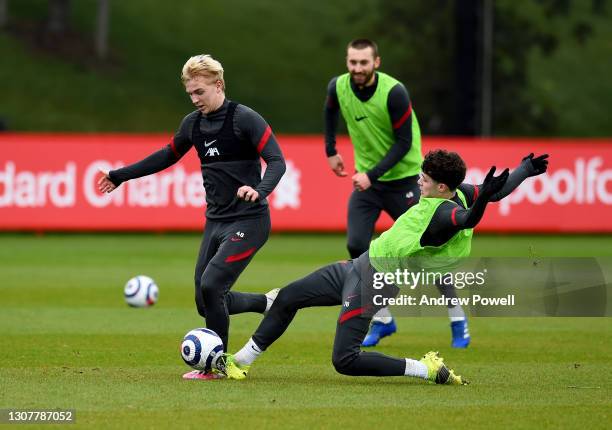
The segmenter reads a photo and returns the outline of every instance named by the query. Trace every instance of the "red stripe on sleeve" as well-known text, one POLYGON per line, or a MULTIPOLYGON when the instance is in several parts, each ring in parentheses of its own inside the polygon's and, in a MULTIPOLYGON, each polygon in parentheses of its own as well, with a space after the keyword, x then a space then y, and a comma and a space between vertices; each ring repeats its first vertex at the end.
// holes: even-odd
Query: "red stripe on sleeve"
POLYGON ((365 308, 361 307, 345 313, 341 315, 339 322, 342 323, 346 321, 363 313, 364 309, 365 308))
POLYGON ((228 256, 225 260, 225 263, 229 263, 239 261, 247 258, 253 254, 256 250, 256 249, 257 248, 253 247, 246 251, 241 253, 228 256))
POLYGON ((177 150, 174 142, 174 138, 173 138, 170 143, 170 147, 173 153, 177 159, 180 159, 180 156, 177 150))
POLYGON ((455 207, 452 212, 451 215, 452 224, 456 226, 457 224, 455 215, 458 209, 458 207, 455 207))
POLYGON ((479 192, 479 188, 476 184, 474 187, 474 201, 478 198, 479 192))
POLYGON ((265 145, 268 141, 272 133, 271 127, 268 125, 263 134, 262 138, 261 138, 257 148, 258 153, 261 153, 265 145))
POLYGON ((400 119, 393 124, 393 129, 397 129, 402 126, 405 121, 410 117, 411 113, 411 105, 410 103, 407 110, 400 119))

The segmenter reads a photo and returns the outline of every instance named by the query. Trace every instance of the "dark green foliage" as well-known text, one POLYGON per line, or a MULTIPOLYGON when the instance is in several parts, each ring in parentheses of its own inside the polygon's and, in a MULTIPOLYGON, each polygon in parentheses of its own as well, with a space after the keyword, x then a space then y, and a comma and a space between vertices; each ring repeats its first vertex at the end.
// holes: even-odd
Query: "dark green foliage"
MULTIPOLYGON (((277 132, 316 133, 323 131, 322 108, 326 84, 331 77, 345 71, 344 59, 346 42, 356 37, 368 37, 378 40, 383 61, 382 69, 406 83, 425 134, 453 134, 463 105, 478 102, 476 89, 474 100, 460 100, 455 71, 457 66, 455 10, 465 3, 446 0, 411 2, 396 0, 377 0, 318 2, 291 0, 285 2, 233 0, 226 2, 183 1, 179 8, 175 3, 138 0, 111 3, 109 56, 105 62, 95 59, 93 37, 96 9, 96 0, 71 1, 68 30, 54 39, 44 36, 49 2, 42 0, 13 0, 9 2, 7 28, 0 33, 0 76, 2 99, 0 118, 10 129, 36 131, 96 131, 172 132, 191 107, 178 78, 180 67, 190 55, 205 52, 221 58, 227 72, 228 96, 251 106, 263 114, 277 132)), ((493 108, 493 134, 498 135, 612 136, 612 124, 607 117, 608 106, 612 103, 612 82, 608 77, 612 62, 612 30, 607 1, 536 0, 526 1, 496 0, 494 21, 493 108)))
MULTIPOLYGON (((560 47, 577 42, 582 47, 598 36, 596 27, 602 27, 599 17, 607 9, 605 0, 591 1, 591 9, 585 11, 584 4, 567 0, 540 0, 529 2, 502 1, 494 1, 493 33, 493 135, 562 135, 565 118, 570 115, 557 105, 554 98, 546 98, 539 92, 533 92, 534 82, 540 75, 545 78, 545 70, 533 69, 534 54, 552 63, 552 57, 560 47)), ((402 41, 403 55, 392 54, 396 60, 393 64, 399 78, 408 84, 427 132, 439 134, 463 134, 463 124, 455 121, 461 117, 460 109, 471 109, 477 117, 480 94, 480 77, 477 69, 474 82, 458 79, 456 74, 463 61, 481 61, 477 58, 462 58, 457 50, 456 39, 461 31, 474 31, 476 41, 481 42, 481 29, 467 21, 454 19, 457 9, 476 4, 475 11, 477 17, 482 17, 483 0, 473 3, 440 0, 433 2, 409 2, 394 0, 384 2, 377 28, 388 43, 402 41), (476 85, 472 90, 462 91, 463 85, 476 85), (467 93, 474 98, 469 100, 461 99, 467 93), (471 26, 468 30, 460 26, 471 26)), ((564 86, 561 91, 580 91, 581 76, 577 76, 571 87, 564 86)), ((608 51, 608 56, 612 55, 609 45, 599 44, 608 51)))

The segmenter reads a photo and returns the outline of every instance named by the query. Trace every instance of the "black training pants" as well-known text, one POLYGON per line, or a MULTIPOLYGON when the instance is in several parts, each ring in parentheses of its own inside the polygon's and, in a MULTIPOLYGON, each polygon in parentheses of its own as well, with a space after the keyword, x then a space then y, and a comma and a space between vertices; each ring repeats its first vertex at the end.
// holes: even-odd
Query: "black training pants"
POLYGON ((266 298, 264 294, 233 292, 229 290, 256 253, 266 243, 270 230, 270 218, 268 213, 262 217, 251 219, 244 219, 227 222, 214 221, 208 220, 204 232, 195 271, 195 299, 198 312, 206 320, 206 327, 216 332, 222 338, 226 351, 227 347, 229 326, 229 315, 246 312, 255 312, 264 313, 266 306, 266 298))
MULTIPOLYGON (((404 375, 406 364, 405 359, 387 356, 379 353, 361 351, 360 346, 368 330, 372 315, 380 308, 373 304, 371 298, 374 269, 370 266, 368 254, 364 253, 360 258, 346 262, 340 262, 322 268, 301 279, 290 284, 281 290, 268 313, 260 324, 252 338, 259 348, 265 350, 284 333, 299 309, 316 306, 332 306, 343 305, 337 322, 332 359, 332 363, 339 373, 355 376, 397 376, 404 375)), ((399 290, 394 286, 387 286, 379 291, 386 297, 394 297, 399 290)))

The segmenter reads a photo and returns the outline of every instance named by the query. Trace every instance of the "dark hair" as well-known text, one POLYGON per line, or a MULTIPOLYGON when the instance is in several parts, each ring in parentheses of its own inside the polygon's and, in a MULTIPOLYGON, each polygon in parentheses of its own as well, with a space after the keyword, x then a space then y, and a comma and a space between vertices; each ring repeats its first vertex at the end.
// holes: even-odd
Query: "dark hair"
POLYGON ((369 39, 355 39, 348 43, 347 50, 349 48, 360 49, 358 50, 364 49, 371 46, 373 54, 374 58, 379 57, 377 44, 373 41, 369 39))
POLYGON ((450 190, 454 191, 464 180, 466 173, 466 164, 456 152, 451 152, 441 149, 428 151, 422 165, 422 171, 437 182, 442 183, 448 186, 450 190))

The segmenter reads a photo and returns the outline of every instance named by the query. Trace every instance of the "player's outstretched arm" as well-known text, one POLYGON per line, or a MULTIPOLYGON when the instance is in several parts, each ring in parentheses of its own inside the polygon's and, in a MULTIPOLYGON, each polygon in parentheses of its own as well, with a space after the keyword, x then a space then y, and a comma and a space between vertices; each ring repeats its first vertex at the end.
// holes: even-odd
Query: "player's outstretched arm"
POLYGON ((158 172, 175 163, 178 159, 173 156, 169 148, 164 148, 150 155, 144 159, 132 164, 116 170, 108 171, 100 171, 103 175, 98 181, 98 188, 101 193, 110 193, 124 182, 129 180, 158 172))
POLYGON ((102 191, 102 187, 108 189, 108 180, 117 188, 122 182, 156 173, 173 165, 185 155, 190 150, 193 145, 190 137, 195 113, 191 113, 183 119, 177 132, 169 144, 139 161, 125 167, 107 172, 99 181, 99 188, 101 192, 111 192, 114 188, 107 191, 102 191))
POLYGON ((173 140, 172 143, 137 162, 119 169, 106 172, 102 172, 103 175, 98 182, 98 187, 100 192, 110 192, 117 188, 120 184, 129 180, 145 176, 156 173, 169 167, 176 163, 190 148, 191 144, 180 146, 175 145, 173 140), (112 188, 109 187, 109 183, 115 186, 112 188))
POLYGON ((545 173, 548 167, 548 154, 544 154, 535 158, 533 153, 531 153, 523 158, 518 166, 509 176, 503 188, 498 192, 491 196, 490 201, 496 202, 504 198, 517 188, 523 181, 529 177, 536 176, 545 173))
POLYGON ((499 176, 493 176, 497 167, 493 166, 488 173, 484 181, 480 186, 478 196, 471 207, 465 210, 461 209, 456 211, 454 218, 456 226, 461 229, 474 228, 481 219, 488 204, 493 196, 501 191, 505 185, 509 177, 509 169, 505 169, 499 176))

